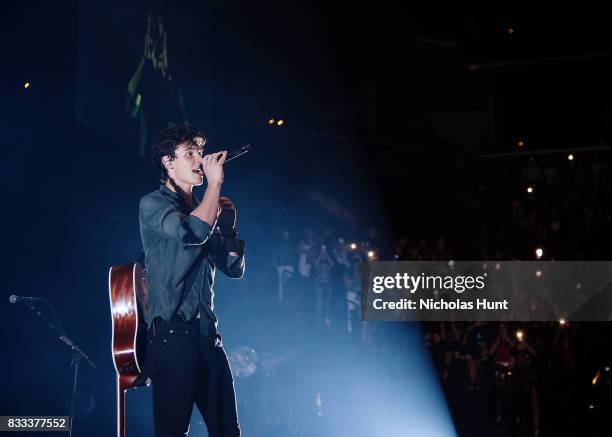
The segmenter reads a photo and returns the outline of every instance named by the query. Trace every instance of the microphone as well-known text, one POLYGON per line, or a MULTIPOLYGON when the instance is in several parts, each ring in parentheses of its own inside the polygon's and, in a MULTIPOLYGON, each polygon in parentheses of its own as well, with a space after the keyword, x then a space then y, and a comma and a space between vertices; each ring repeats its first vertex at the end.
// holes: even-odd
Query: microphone
POLYGON ((24 297, 13 295, 12 294, 9 298, 9 303, 14 304, 18 302, 22 302, 41 301, 42 299, 35 297, 24 297))
POLYGON ((252 145, 246 145, 236 149, 232 150, 227 153, 226 158, 224 162, 224 164, 236 158, 245 154, 252 149, 252 145))
MULTIPOLYGON (((249 145, 246 145, 239 148, 235 149, 232 150, 227 153, 226 158, 224 162, 224 164, 236 158, 245 154, 251 150, 253 146, 249 145)), ((203 164, 200 164, 199 168, 203 171, 203 164)))

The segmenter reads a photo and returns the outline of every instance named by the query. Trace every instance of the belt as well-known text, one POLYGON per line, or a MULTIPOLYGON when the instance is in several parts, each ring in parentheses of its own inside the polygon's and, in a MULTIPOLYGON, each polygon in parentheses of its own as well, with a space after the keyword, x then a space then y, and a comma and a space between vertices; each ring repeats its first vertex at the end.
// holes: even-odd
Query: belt
POLYGON ((194 318, 189 321, 185 322, 182 316, 174 316, 170 322, 167 321, 160 317, 155 318, 151 325, 150 332, 150 336, 154 337, 159 334, 169 334, 192 335, 197 335, 199 332, 199 325, 198 320, 194 318))
POLYGON ((220 334, 214 328, 203 331, 201 331, 201 326, 200 324, 203 318, 199 319, 195 318, 185 322, 182 316, 175 317, 169 323, 159 316, 155 318, 148 332, 148 340, 152 342, 152 338, 159 335, 193 336, 200 334, 204 337, 208 337, 215 346, 222 346, 222 339, 220 334))

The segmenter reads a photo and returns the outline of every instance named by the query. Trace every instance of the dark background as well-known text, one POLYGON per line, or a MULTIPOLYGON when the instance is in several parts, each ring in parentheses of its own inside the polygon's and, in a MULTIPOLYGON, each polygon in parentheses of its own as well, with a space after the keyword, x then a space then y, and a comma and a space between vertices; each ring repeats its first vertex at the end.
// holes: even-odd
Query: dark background
MULTIPOLYGON (((358 238, 374 226, 391 243, 397 236, 446 235, 467 253, 475 228, 469 214, 456 209, 457 200, 475 187, 491 187, 490 196, 521 192, 523 187, 507 184, 500 169, 515 159, 527 162, 530 156, 554 157, 560 149, 596 154, 606 161, 612 133, 611 72, 612 39, 606 13, 569 10, 543 14, 512 6, 502 12, 472 8, 424 10, 388 2, 367 3, 257 2, 228 1, 194 2, 179 0, 166 9, 170 62, 185 94, 190 121, 208 134, 210 151, 251 142, 256 151, 228 166, 224 190, 238 206, 240 232, 248 242, 249 272, 241 283, 232 283, 234 296, 249 300, 269 265, 273 245, 284 227, 299 233, 306 226, 328 226, 341 230, 347 238, 358 238), (282 127, 267 125, 270 116, 286 120, 282 127)), ((110 342, 110 322, 106 290, 108 266, 133 260, 140 251, 137 216, 138 198, 157 187, 157 178, 147 159, 138 156, 138 124, 126 115, 124 100, 127 83, 141 56, 149 2, 40 1, 3 4, 2 21, 2 184, 4 188, 2 268, 5 294, 34 295, 50 299, 66 329, 100 367, 97 373, 83 368, 82 410, 93 402, 98 410, 87 420, 111 432, 114 418, 110 342)), ((70 353, 25 308, 1 304, 2 414, 65 414, 71 388, 70 353)), ((218 308, 225 327, 259 317, 244 306, 233 312, 231 296, 218 296, 218 308)), ((226 330, 227 344, 238 342, 248 325, 226 330)), ((495 210, 474 211, 496 225, 495 210)))

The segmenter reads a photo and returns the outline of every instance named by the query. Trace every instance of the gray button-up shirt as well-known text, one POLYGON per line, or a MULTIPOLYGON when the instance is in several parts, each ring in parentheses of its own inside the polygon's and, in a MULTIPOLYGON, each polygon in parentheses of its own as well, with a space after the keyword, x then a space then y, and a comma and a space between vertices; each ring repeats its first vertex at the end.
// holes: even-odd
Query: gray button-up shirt
MULTIPOLYGON (((208 223, 190 214, 193 209, 185 203, 181 196, 162 185, 159 190, 145 195, 140 201, 139 210, 140 233, 145 254, 145 262, 148 296, 148 310, 145 319, 149 326, 157 316, 169 321, 175 313, 181 315, 186 321, 201 314, 200 328, 205 335, 216 335, 217 319, 213 312, 215 266, 230 278, 241 278, 245 271, 244 251, 244 241, 233 238, 225 238, 208 223), (237 252, 237 256, 228 252, 237 252)), ((195 206, 200 202, 194 197, 195 206)))

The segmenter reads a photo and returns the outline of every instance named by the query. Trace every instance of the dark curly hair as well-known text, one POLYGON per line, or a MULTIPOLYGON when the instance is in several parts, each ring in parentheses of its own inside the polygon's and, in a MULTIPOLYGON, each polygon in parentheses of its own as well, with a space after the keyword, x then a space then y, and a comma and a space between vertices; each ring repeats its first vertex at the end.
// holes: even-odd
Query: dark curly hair
POLYGON ((196 145, 194 138, 199 137, 203 139, 202 147, 206 141, 204 134, 187 123, 167 127, 160 132, 153 144, 152 153, 152 160, 155 168, 159 170, 162 183, 165 183, 168 179, 167 171, 163 164, 162 159, 166 155, 170 156, 170 161, 176 157, 175 153, 178 146, 185 143, 196 145))

